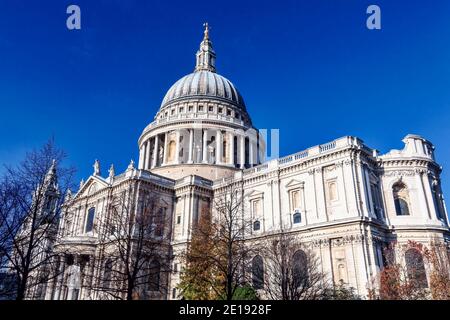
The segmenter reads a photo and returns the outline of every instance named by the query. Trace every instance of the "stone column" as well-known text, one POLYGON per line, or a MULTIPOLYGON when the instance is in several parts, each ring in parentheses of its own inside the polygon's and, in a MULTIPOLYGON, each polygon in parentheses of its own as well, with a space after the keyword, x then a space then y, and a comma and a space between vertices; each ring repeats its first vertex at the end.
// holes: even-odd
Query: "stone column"
POLYGON ((362 215, 368 217, 369 215, 369 207, 367 203, 367 195, 365 182, 364 171, 364 167, 363 169, 364 164, 358 159, 355 165, 356 165, 356 172, 359 191, 360 189, 362 215))
POLYGON ((148 139, 146 143, 146 149, 145 147, 146 153, 145 160, 144 169, 150 169, 150 162, 151 154, 150 150, 151 148, 150 139, 148 139))
POLYGON ((222 162, 222 144, 223 146, 222 139, 222 135, 221 130, 217 130, 216 139, 216 164, 220 165, 222 162))
POLYGON ((245 165, 245 137, 246 136, 242 135, 240 137, 240 168, 243 169, 244 169, 245 165))
POLYGON ((202 157, 202 161, 203 163, 207 163, 207 129, 205 129, 203 133, 203 142, 202 157))
POLYGON ((426 192, 424 184, 422 178, 422 173, 420 172, 416 172, 415 177, 416 178, 418 198, 419 199, 418 204, 420 208, 420 210, 425 219, 431 219, 431 217, 429 209, 429 204, 426 198, 426 192), (418 187, 421 186, 421 188, 418 187))
POLYGON ((228 136, 229 138, 229 155, 228 164, 234 166, 234 137, 233 133, 229 132, 228 136))
MULTIPOLYGON (((427 173, 423 173, 422 176, 422 180, 424 184, 425 194, 427 201, 429 205, 429 218, 434 220, 438 220, 437 215, 434 204, 433 195, 431 188, 429 176, 427 173)), ((409 189, 410 198, 411 200, 411 192, 409 189)))
POLYGON ((144 144, 140 149, 139 156, 139 160, 138 169, 144 169, 144 161, 145 149, 144 144))
POLYGON ((368 197, 369 205, 370 213, 369 211, 369 216, 376 217, 375 209, 373 205, 373 198, 371 186, 370 179, 368 173, 368 168, 363 168, 363 171, 366 184, 367 188, 366 186, 368 197))
POLYGON ((250 165, 251 167, 255 165, 254 160, 254 156, 253 141, 249 140, 249 159, 250 165))
POLYGON ((168 138, 168 134, 166 131, 164 139, 164 147, 163 158, 162 165, 165 165, 167 160, 166 161, 167 157, 167 151, 168 147, 167 149, 168 138))
POLYGON ((153 138, 155 139, 154 146, 154 150, 153 155, 154 153, 152 167, 153 168, 157 166, 158 157, 158 153, 159 143, 158 135, 157 135, 153 138))
POLYGON ((180 132, 181 131, 177 130, 176 135, 176 141, 175 156, 174 163, 177 164, 180 162, 179 159, 180 142, 180 132))
POLYGON ((186 163, 193 163, 193 150, 194 146, 193 145, 194 133, 194 129, 190 129, 189 132, 190 136, 189 139, 188 156, 188 162, 186 163))

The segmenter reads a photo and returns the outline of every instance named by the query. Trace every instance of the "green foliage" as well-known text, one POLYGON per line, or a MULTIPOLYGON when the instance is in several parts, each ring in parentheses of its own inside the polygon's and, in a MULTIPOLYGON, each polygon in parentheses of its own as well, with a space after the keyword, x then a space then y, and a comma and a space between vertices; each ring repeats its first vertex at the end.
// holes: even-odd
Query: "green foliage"
POLYGON ((328 291, 323 297, 324 300, 361 300, 361 297, 355 293, 355 289, 353 287, 349 287, 342 282, 340 284, 329 290, 328 291))
MULTIPOLYGON (((259 300, 256 290, 251 286, 249 285, 243 285, 245 286, 241 286, 237 287, 234 293, 232 300, 259 300)), ((226 296, 225 293, 220 297, 218 298, 221 300, 226 300, 226 296)))

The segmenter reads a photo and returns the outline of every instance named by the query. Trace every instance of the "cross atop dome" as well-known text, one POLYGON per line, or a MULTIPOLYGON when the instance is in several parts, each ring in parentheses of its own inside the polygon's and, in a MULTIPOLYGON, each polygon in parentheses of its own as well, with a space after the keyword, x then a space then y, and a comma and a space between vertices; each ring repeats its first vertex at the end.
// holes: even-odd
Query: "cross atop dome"
POLYGON ((205 27, 204 34, 204 40, 208 40, 209 38, 209 26, 208 22, 206 22, 202 25, 205 27))
POLYGON ((200 47, 196 55, 196 64, 195 71, 205 71, 216 72, 215 63, 216 55, 212 47, 212 43, 209 38, 209 25, 207 21, 203 25, 205 29, 204 32, 204 37, 200 45, 200 47))

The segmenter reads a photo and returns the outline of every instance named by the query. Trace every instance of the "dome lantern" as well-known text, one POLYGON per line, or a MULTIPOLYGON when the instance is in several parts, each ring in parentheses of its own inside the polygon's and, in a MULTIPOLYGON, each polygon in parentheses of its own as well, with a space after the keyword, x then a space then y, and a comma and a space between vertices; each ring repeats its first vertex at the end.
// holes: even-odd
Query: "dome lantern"
POLYGON ((209 26, 207 22, 203 24, 205 28, 204 33, 204 38, 200 44, 200 48, 196 54, 196 64, 195 71, 205 71, 216 72, 215 63, 216 55, 212 47, 212 43, 209 38, 209 26))

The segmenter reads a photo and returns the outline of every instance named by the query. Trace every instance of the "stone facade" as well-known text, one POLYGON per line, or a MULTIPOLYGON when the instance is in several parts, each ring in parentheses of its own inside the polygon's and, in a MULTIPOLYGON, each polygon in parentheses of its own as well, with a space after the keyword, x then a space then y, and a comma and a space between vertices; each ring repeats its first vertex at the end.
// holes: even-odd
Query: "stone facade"
POLYGON ((75 244, 77 249, 69 267, 65 261, 61 261, 61 276, 47 287, 46 299, 99 299, 103 296, 87 289, 80 274, 81 266, 86 271, 99 260, 98 237, 94 228, 87 228, 90 211, 93 224, 100 225, 104 222, 111 195, 132 190, 138 194, 150 190, 157 193, 161 205, 169 215, 164 231, 170 237, 161 249, 171 256, 172 271, 162 281, 163 290, 150 297, 156 299, 177 299, 180 264, 176 254, 185 249, 190 238, 192 226, 202 208, 211 204, 219 189, 228 183, 238 183, 243 189, 247 215, 259 226, 248 236, 249 240, 269 237, 284 232, 296 234, 303 242, 310 244, 320 259, 321 267, 335 283, 342 281, 355 289, 361 295, 366 295, 372 279, 383 266, 382 248, 389 242, 414 240, 426 244, 437 241, 447 244, 450 240, 449 222, 440 185, 440 168, 434 157, 434 145, 418 135, 409 135, 404 138, 404 148, 381 155, 358 138, 346 136, 279 159, 264 162, 265 144, 253 126, 241 95, 230 81, 216 73, 214 53, 207 28, 197 56, 197 64, 194 72, 176 82, 168 92, 153 122, 145 128, 138 142, 140 154, 137 168, 132 162, 125 173, 116 176, 113 169, 108 178, 101 177, 98 162, 94 173, 66 203, 64 214, 61 220, 56 250, 75 244))

